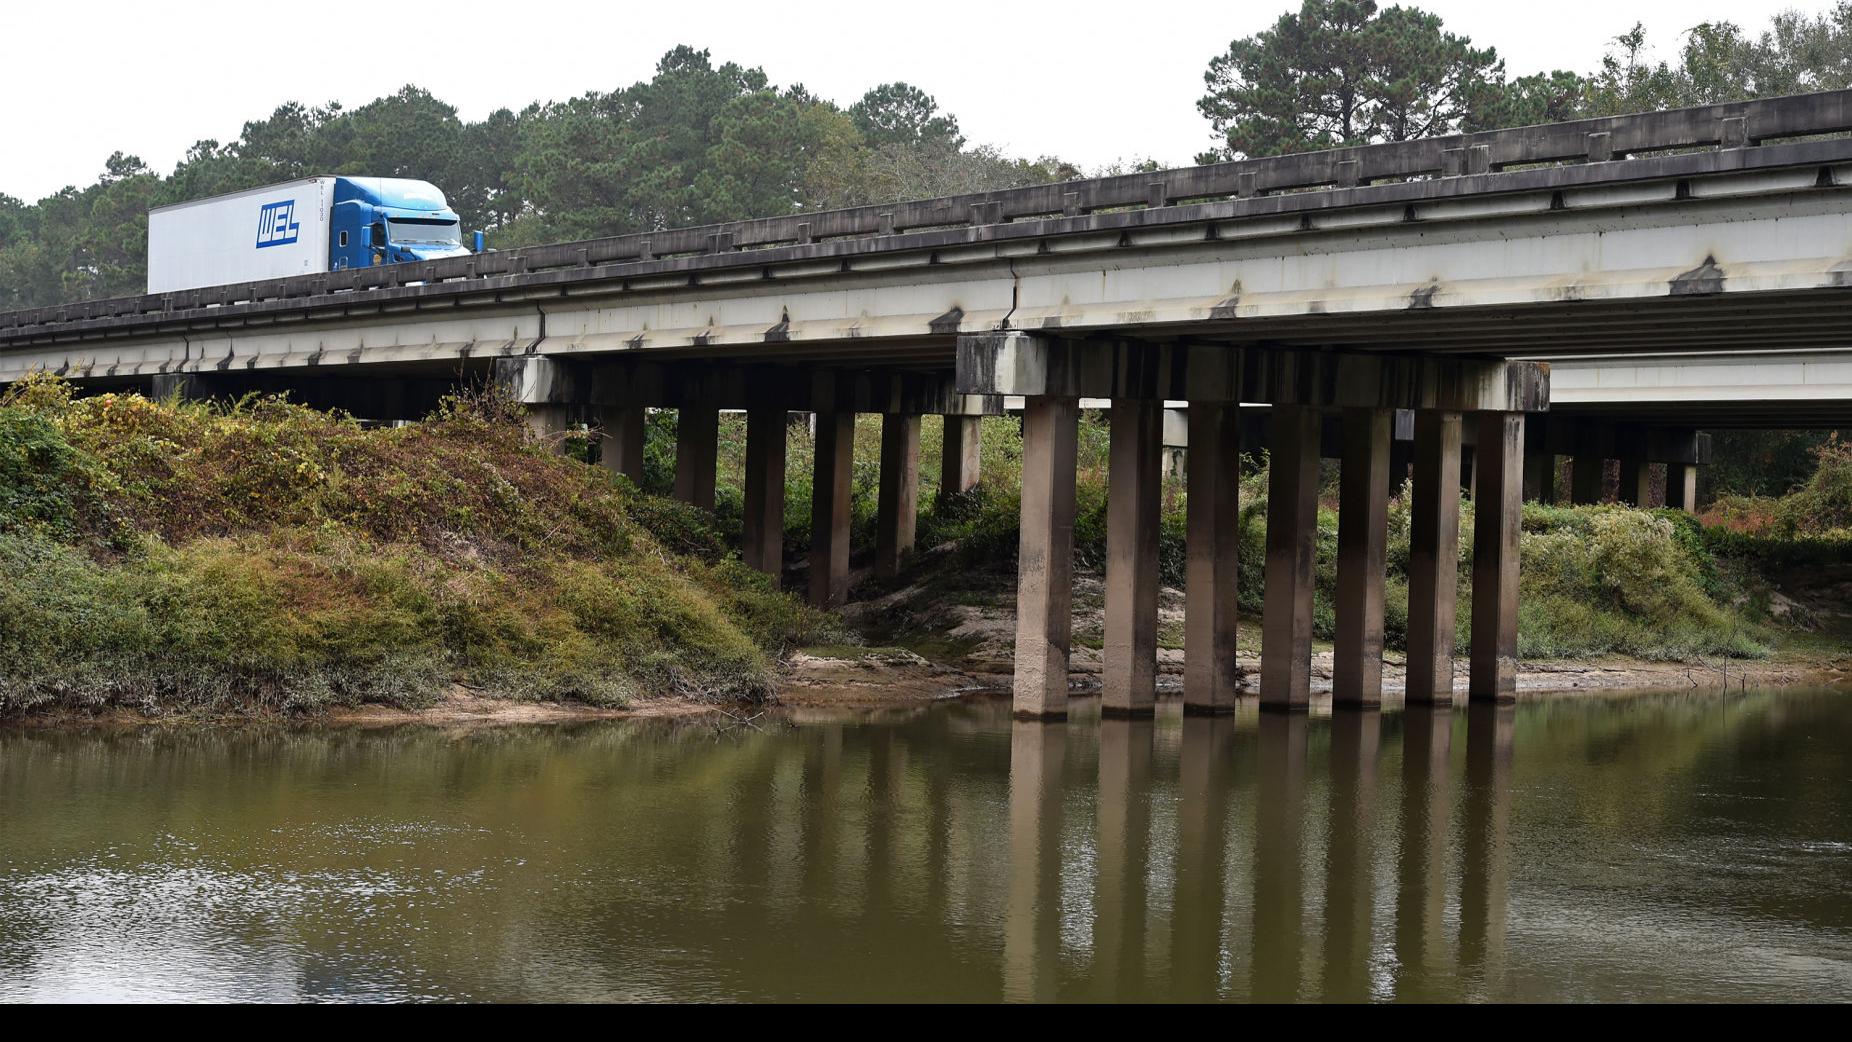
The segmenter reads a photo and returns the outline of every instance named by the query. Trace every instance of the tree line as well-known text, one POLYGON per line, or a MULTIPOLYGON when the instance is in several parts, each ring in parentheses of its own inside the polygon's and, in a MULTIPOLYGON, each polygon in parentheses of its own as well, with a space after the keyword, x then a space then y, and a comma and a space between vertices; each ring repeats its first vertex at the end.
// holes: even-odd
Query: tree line
MULTIPOLYGON (((881 84, 845 107, 796 85, 775 86, 761 69, 714 62, 709 52, 682 45, 662 57, 651 78, 624 88, 462 120, 455 108, 414 85, 354 109, 286 103, 227 142, 200 140, 167 175, 132 154, 114 153, 93 185, 67 188, 32 204, 0 193, 0 310, 140 293, 144 284, 147 210, 154 207, 321 173, 414 177, 440 185, 469 230, 482 229, 504 247, 1058 181, 1082 176, 1082 169, 1057 157, 1016 157, 966 140, 955 117, 917 86, 881 84)), ((1818 16, 1786 11, 1756 33, 1727 22, 1690 28, 1673 59, 1653 61, 1640 25, 1614 39, 1598 68, 1509 77, 1497 51, 1447 30, 1438 16, 1412 7, 1380 7, 1372 0, 1308 0, 1260 33, 1234 41, 1209 63, 1198 109, 1210 125, 1213 145, 1194 159, 1207 162, 1852 85, 1852 0, 1818 16)))

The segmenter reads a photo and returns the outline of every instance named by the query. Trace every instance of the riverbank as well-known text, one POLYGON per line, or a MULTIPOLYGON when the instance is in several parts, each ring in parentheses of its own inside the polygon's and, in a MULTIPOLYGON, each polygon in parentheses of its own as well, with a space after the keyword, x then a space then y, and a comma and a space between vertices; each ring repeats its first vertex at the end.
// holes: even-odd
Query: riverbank
MULTIPOLYGON (((662 482, 673 427, 655 418, 644 490, 528 436, 516 409, 489 396, 461 396, 421 423, 383 430, 267 398, 214 407, 114 395, 78 399, 58 380, 33 380, 0 398, 0 718, 43 726, 245 719, 370 725, 571 722, 624 715, 753 714, 765 707, 886 707, 1007 691, 1012 667, 1019 432, 1009 418, 985 422, 983 484, 949 500, 934 495, 937 429, 925 431, 920 546, 897 581, 857 573, 854 600, 838 615, 816 612, 736 560, 737 430, 723 423, 719 512, 700 512, 649 490, 662 482)), ((1524 692, 1836 684, 1852 673, 1852 567, 1838 542, 1803 543, 1709 527, 1669 511, 1526 506, 1519 686, 1524 692)), ((1104 427, 1083 422, 1073 628, 1074 691, 1097 689, 1103 639, 1104 427)), ((1247 461, 1242 494, 1239 662, 1252 681, 1258 673, 1261 536, 1266 513, 1265 455, 1247 461)), ((1165 482, 1159 665, 1161 694, 1177 692, 1182 668, 1181 485, 1165 482)), ((1385 690, 1401 690, 1408 516, 1398 502, 1391 512, 1385 690)), ((807 439, 792 438, 784 589, 800 589, 808 532, 807 439)), ((1335 515, 1320 513, 1317 625, 1327 630, 1335 575, 1335 515)), ((858 470, 855 559, 868 560, 873 482, 858 470)), ((1315 645, 1314 690, 1328 690, 1331 654, 1315 645)), ((1461 583, 1461 685, 1471 586, 1461 583)), ((877 423, 858 423, 858 452, 878 437, 877 423)), ((1462 540, 1461 577, 1470 576, 1470 542, 1462 540)))

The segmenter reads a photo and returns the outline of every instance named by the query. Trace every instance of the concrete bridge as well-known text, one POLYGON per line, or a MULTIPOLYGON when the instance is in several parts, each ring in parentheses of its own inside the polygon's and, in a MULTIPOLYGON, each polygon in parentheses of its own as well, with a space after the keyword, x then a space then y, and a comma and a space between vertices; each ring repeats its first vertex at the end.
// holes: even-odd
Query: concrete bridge
MULTIPOLYGON (((778 573, 787 413, 817 414, 810 598, 831 605, 847 595, 851 424, 856 411, 884 414, 879 570, 894 571, 913 538, 920 415, 947 414, 947 484, 975 481, 975 418, 1024 397, 1025 465, 1015 700, 1020 715, 1053 719, 1066 713, 1075 432, 1081 398, 1110 399, 1113 427, 1104 705, 1115 716, 1151 712, 1156 645, 1158 475, 1166 399, 1189 403, 1186 703, 1193 712, 1226 712, 1235 693, 1235 458, 1241 447, 1240 403, 1265 405, 1272 458, 1261 703, 1269 709, 1303 710, 1309 698, 1315 487, 1323 421, 1337 416, 1343 475, 1335 701, 1358 706, 1380 701, 1386 494, 1397 411, 1409 411, 1415 490, 1407 697, 1419 704, 1453 699, 1455 553, 1463 441, 1476 445, 1471 698, 1508 701, 1515 691, 1518 510, 1526 477, 1525 418, 1549 409, 1553 358, 1631 395, 1596 405, 1616 424, 1681 425, 1640 375, 1651 357, 1703 358, 1833 349, 1852 343, 1852 141, 1825 136, 1852 130, 1852 92, 1835 92, 1316 153, 705 227, 0 315, 0 384, 43 369, 90 385, 198 394, 275 390, 378 419, 418 416, 459 379, 495 377, 517 393, 543 428, 595 422, 609 467, 639 473, 644 409, 680 409, 676 494, 712 504, 717 410, 748 410, 746 560, 778 573)), ((1564 423, 1537 441, 1579 456, 1628 452, 1644 439, 1622 433, 1596 445, 1564 423)))

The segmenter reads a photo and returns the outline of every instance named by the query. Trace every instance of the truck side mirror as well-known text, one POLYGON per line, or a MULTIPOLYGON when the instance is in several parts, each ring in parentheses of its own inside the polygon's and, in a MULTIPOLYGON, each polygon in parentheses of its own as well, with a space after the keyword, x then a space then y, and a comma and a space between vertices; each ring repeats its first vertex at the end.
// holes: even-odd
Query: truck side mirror
POLYGON ((485 234, 480 230, 473 232, 473 252, 480 254, 485 251, 485 234))
POLYGON ((372 230, 371 226, 361 228, 360 245, 364 248, 371 248, 373 244, 372 230))

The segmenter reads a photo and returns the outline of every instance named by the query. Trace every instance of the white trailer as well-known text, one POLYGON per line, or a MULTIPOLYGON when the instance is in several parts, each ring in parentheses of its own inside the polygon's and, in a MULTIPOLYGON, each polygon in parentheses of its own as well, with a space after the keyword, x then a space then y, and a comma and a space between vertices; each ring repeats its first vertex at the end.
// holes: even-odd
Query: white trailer
POLYGON ((326 272, 330 264, 329 226, 336 177, 316 177, 150 210, 147 277, 149 294, 326 272))

